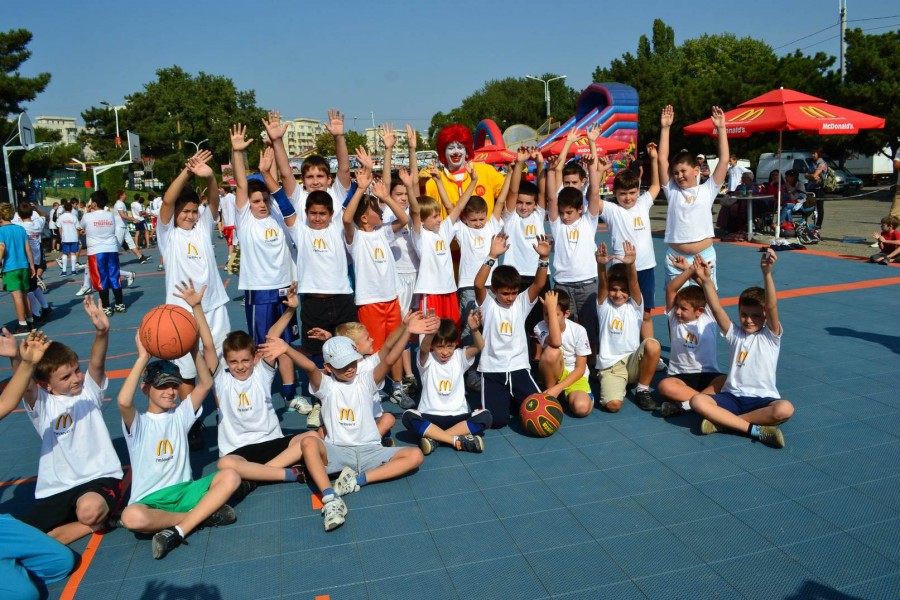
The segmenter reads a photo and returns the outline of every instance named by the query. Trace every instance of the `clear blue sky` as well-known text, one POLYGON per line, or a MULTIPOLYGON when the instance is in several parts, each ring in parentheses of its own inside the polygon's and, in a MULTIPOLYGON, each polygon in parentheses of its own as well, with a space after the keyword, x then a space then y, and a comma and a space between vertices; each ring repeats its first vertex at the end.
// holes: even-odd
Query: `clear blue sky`
MULTIPOLYGON (((838 55, 838 0, 764 0, 735 3, 705 1, 576 2, 571 0, 502 2, 465 0, 457 2, 349 1, 278 2, 221 0, 116 2, 100 0, 82 3, 38 0, 4 3, 2 30, 23 27, 33 32, 32 55, 21 70, 24 75, 50 71, 53 81, 27 108, 31 118, 41 115, 76 116, 102 99, 117 104, 155 78, 155 70, 177 64, 191 73, 204 72, 230 77, 240 90, 254 89, 259 106, 279 109, 287 118, 305 116, 324 119, 330 105, 344 110, 349 125, 360 130, 371 124, 371 110, 377 121, 410 122, 418 129, 426 129, 433 113, 451 109, 490 79, 553 72, 568 75, 567 84, 579 90, 589 84, 595 68, 636 49, 640 34, 650 35, 654 17, 674 28, 677 43, 702 35, 728 32, 764 40, 781 54, 801 49, 838 55)), ((848 24, 878 33, 900 28, 900 6, 881 0, 848 0, 848 24)), ((534 94, 542 95, 542 86, 536 82, 534 94)))

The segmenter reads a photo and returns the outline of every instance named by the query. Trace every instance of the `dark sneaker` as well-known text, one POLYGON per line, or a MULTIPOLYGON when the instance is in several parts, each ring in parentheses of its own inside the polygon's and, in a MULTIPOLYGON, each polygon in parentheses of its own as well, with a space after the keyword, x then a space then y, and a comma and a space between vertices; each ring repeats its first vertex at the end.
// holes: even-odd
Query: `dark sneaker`
POLYGON ((142 256, 138 259, 140 264, 145 264, 151 260, 151 257, 144 255, 140 255, 142 256))
POLYGON ((127 311, 127 307, 123 304, 116 304, 114 307, 114 312, 119 313, 126 313, 127 311))
POLYGON ((239 486, 232 496, 233 502, 238 503, 258 487, 256 482, 246 480, 242 480, 239 486))
POLYGON ((414 408, 415 406, 415 402, 406 392, 402 385, 394 389, 390 397, 390 401, 396 403, 404 410, 414 408))
POLYGON ((660 411, 662 418, 667 418, 683 414, 686 412, 680 403, 666 401, 661 404, 660 411))
POLYGON ((415 377, 416 376, 411 375, 403 377, 403 378, 401 383, 405 390, 408 395, 413 396, 417 393, 418 389, 418 382, 415 377))
POLYGON ((484 442, 482 437, 471 435, 467 435, 463 436, 456 436, 454 443, 454 446, 457 451, 462 451, 476 453, 482 453, 484 449, 484 442))
POLYGON ((30 333, 31 329, 28 325, 17 324, 16 328, 14 330, 14 335, 25 335, 30 333))
POLYGON ((203 434, 204 426, 200 420, 197 420, 188 432, 188 436, 189 448, 192 453, 203 449, 205 445, 205 442, 203 434))
POLYGON ((760 426, 759 435, 759 441, 771 447, 780 449, 785 447, 784 436, 778 427, 772 426, 760 426))
POLYGON ((421 437, 419 444, 421 449, 424 455, 428 455, 432 453, 439 445, 435 440, 425 437, 421 437))
POLYGON ((114 308, 111 306, 110 306, 103 308, 103 310, 104 314, 108 317, 112 316, 114 312, 114 308))
POLYGON ((152 539, 152 552, 153 558, 158 560, 164 558, 169 552, 185 542, 185 541, 174 527, 165 529, 155 534, 152 539))
POLYGON ((381 440, 381 445, 384 447, 395 447, 395 441, 393 437, 389 436, 384 436, 381 440))
POLYGON ((635 391, 634 396, 638 407, 646 411, 652 411, 658 408, 657 404, 653 398, 652 393, 648 390, 643 390, 641 391, 635 391))
POLYGON ((233 508, 227 504, 223 504, 219 509, 202 522, 201 527, 216 527, 229 525, 234 523, 237 519, 236 514, 233 508))
POLYGON ((703 419, 701 423, 701 432, 703 435, 707 435, 720 432, 721 430, 713 423, 707 419, 703 419))

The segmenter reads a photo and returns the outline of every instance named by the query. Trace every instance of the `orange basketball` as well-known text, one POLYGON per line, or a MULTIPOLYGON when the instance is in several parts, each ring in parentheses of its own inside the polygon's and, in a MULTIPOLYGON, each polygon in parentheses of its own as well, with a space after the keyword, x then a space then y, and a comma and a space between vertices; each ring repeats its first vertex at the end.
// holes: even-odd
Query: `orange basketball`
POLYGON ((564 413, 561 405, 555 397, 542 393, 537 393, 529 396, 522 404, 520 410, 520 419, 525 430, 529 435, 537 437, 547 437, 556 432, 562 424, 564 413))
POLYGON ((156 307, 149 311, 143 319, 139 329, 139 334, 141 342, 147 351, 155 357, 167 360, 179 358, 190 352, 198 339, 198 326, 192 315, 182 307, 170 304, 164 304, 156 307))

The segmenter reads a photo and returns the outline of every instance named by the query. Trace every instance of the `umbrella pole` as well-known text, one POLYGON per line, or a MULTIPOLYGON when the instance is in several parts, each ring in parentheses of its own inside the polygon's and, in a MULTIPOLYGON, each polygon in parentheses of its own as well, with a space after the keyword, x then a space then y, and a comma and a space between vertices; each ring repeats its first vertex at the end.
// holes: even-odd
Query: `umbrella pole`
POLYGON ((782 166, 781 162, 782 154, 782 131, 779 129, 778 165, 779 171, 779 177, 776 208, 776 222, 775 237, 777 240, 780 236, 781 223, 780 216, 782 193, 781 179, 783 178, 782 166))

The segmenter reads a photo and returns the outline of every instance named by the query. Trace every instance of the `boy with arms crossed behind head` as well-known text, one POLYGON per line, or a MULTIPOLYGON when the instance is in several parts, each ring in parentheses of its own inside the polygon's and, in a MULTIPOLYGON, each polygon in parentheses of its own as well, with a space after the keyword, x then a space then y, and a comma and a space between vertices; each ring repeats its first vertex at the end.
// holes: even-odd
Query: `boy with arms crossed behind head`
POLYGON ((777 426, 793 416, 794 407, 788 400, 780 399, 776 384, 776 371, 783 330, 777 310, 777 297, 772 271, 777 258, 773 251, 768 249, 762 256, 760 265, 766 289, 752 287, 743 291, 738 299, 739 326, 732 322, 721 305, 711 275, 711 268, 704 260, 695 261, 695 272, 702 283, 708 304, 731 351, 729 371, 719 394, 697 394, 690 401, 690 407, 704 418, 700 428, 704 435, 731 429, 775 448, 784 448, 784 436, 777 426))
POLYGON ((493 296, 488 294, 485 286, 489 273, 499 257, 508 250, 507 235, 501 233, 493 238, 489 255, 479 270, 474 282, 476 301, 479 305, 482 315, 485 344, 477 370, 482 374, 481 397, 481 408, 489 410, 492 416, 492 428, 499 429, 509 424, 511 409, 517 413, 521 404, 529 395, 540 392, 540 388, 531 376, 528 349, 528 339, 525 326, 527 317, 536 304, 540 292, 546 283, 549 264, 550 244, 543 235, 538 236, 533 249, 539 257, 536 274, 532 283, 526 290, 520 293, 521 277, 514 267, 503 265, 494 270, 491 281, 493 296))
MULTIPOLYGON (((212 354, 206 359, 196 345, 192 351, 198 380, 190 395, 182 401, 177 391, 183 381, 176 365, 172 361, 158 360, 150 364, 150 355, 135 335, 138 357, 123 385, 118 397, 123 429, 132 465, 132 486, 130 503, 122 513, 121 523, 130 530, 154 534, 152 541, 152 558, 161 559, 181 544, 194 529, 204 526, 228 525, 236 521, 235 511, 225 503, 240 484, 240 476, 232 469, 221 470, 196 481, 192 480, 188 443, 188 431, 202 412, 202 403, 213 383, 208 366, 218 361, 212 354), (137 411, 134 406, 134 394, 143 374, 142 390, 149 400, 146 412, 137 411)), ((206 286, 197 291, 185 283, 181 296, 192 308, 202 340, 207 348, 215 348, 200 302, 206 286)))
POLYGON ((34 503, 23 521, 67 544, 91 533, 106 528, 111 513, 117 509, 121 494, 122 470, 102 416, 102 399, 108 383, 105 367, 109 336, 109 321, 101 307, 90 298, 84 298, 83 306, 96 331, 86 374, 81 372, 78 355, 70 348, 58 342, 50 343, 40 332, 33 332, 21 349, 13 377, 2 392, 0 404, 7 406, 22 399, 27 414, 41 439, 41 449, 34 503))

